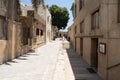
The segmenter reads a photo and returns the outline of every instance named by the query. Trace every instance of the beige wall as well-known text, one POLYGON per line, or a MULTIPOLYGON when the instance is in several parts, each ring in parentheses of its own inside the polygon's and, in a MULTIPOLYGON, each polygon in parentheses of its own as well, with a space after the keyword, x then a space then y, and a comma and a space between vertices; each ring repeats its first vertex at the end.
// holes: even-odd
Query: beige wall
POLYGON ((46 24, 48 23, 45 23, 46 17, 46 8, 45 7, 41 5, 38 7, 38 11, 36 12, 32 6, 28 6, 21 4, 22 14, 23 17, 24 15, 27 19, 25 20, 27 21, 26 24, 31 24, 27 27, 33 28, 31 30, 32 37, 31 42, 32 40, 32 47, 33 49, 38 47, 42 45, 42 44, 46 42, 46 24), (34 16, 32 17, 27 16, 27 11, 29 10, 33 10, 34 12, 34 16), (36 35, 36 30, 39 29, 39 35, 36 35), (28 19, 31 20, 32 24, 28 23, 28 19), (43 31, 43 35, 41 35, 41 29, 43 31), (35 19, 37 21, 32 21, 35 19))
POLYGON ((6 40, 0 40, 0 54, 1 52, 0 57, 0 62, 1 64, 5 62, 13 59, 21 55, 19 55, 21 52, 21 44, 20 46, 21 38, 20 40, 21 36, 20 35, 22 34, 19 34, 20 32, 21 27, 19 23, 11 21, 9 21, 8 24, 8 39, 6 40))
MULTIPOLYGON (((5 16, 9 16, 7 18, 6 24, 7 22, 7 30, 8 28, 7 32, 8 36, 7 34, 7 40, 0 40, 0 64, 1 64, 8 61, 20 56, 26 53, 31 49, 32 49, 32 48, 34 44, 33 43, 34 43, 34 39, 37 38, 36 43, 35 41, 35 46, 39 47, 38 46, 40 45, 41 41, 45 42, 46 32, 46 24, 48 24, 47 27, 47 31, 48 29, 51 33, 51 28, 50 23, 52 22, 46 23, 45 24, 46 17, 46 13, 45 9, 46 10, 44 6, 39 6, 38 11, 38 13, 35 12, 36 15, 33 18, 27 17, 27 10, 32 10, 34 9, 30 6, 21 5, 22 13, 21 17, 19 18, 23 20, 22 22, 20 19, 21 23, 17 22, 18 18, 17 12, 16 3, 17 0, 12 0, 11 2, 7 1, 6 3, 7 5, 7 2, 9 2, 8 7, 9 8, 5 8, 5 3, 4 5, 2 1, 0 1, 1 4, 0 7, 1 12, 0 10, 0 16, 4 16, 7 17, 5 16), (24 22, 25 22, 27 26, 25 26, 30 28, 30 37, 28 39, 28 43, 27 45, 23 45, 22 41, 22 37, 23 35, 22 30, 24 22), (37 36, 33 34, 36 34, 36 28, 42 29, 43 31, 43 36, 37 36), (36 23, 35 21, 33 25, 33 19, 36 19, 36 23), (5 15, 6 11, 7 13, 8 14, 5 15), (32 44, 31 46, 30 43, 32 43, 32 44), (13 10, 15 11, 12 11, 13 10)), ((47 15, 50 16, 50 20, 51 19, 51 15, 49 13, 47 9, 47 15)))
POLYGON ((76 38, 76 44, 77 42, 76 47, 76 51, 79 55, 80 53, 80 38, 76 38))
POLYGON ((74 31, 75 33, 74 28, 75 28, 74 24, 72 24, 69 29, 68 31, 68 35, 70 38, 71 43, 74 48, 75 46, 75 35, 74 31))
POLYGON ((5 16, 6 12, 6 8, 5 5, 7 4, 4 4, 3 0, 0 0, 0 15, 5 16))
POLYGON ((4 63, 3 62, 5 52, 6 48, 6 42, 7 44, 6 40, 0 40, 0 64, 4 63))
POLYGON ((39 16, 40 16, 42 20, 46 21, 46 7, 42 5, 41 4, 38 8, 38 12, 37 12, 39 16))
POLYGON ((79 12, 79 0, 75 0, 75 3, 77 7, 76 11, 77 9, 76 17, 74 22, 71 26, 69 30, 69 34, 74 34, 75 30, 75 26, 77 26, 77 30, 78 30, 76 34, 71 36, 71 41, 75 46, 75 37, 77 37, 77 41, 76 46, 77 44, 77 51, 75 52, 79 52, 79 45, 78 45, 80 41, 79 42, 78 38, 83 38, 83 57, 86 62, 90 65, 91 65, 91 53, 93 52, 92 50, 92 46, 94 46, 91 41, 92 38, 97 38, 98 40, 98 74, 105 80, 115 80, 120 78, 119 74, 120 70, 120 52, 119 48, 120 36, 120 26, 118 22, 117 21, 117 15, 118 5, 117 7, 118 2, 117 1, 119 0, 85 0, 85 3, 82 9, 79 12), (91 30, 91 17, 92 13, 96 11, 96 10, 100 9, 99 10, 99 27, 100 25, 99 29, 91 30), (106 45, 106 54, 99 53, 99 43, 105 43, 106 45), (80 32, 79 30, 80 24, 83 20, 84 22, 84 32, 82 33, 78 33, 80 32), (109 5, 105 4, 108 3, 109 3, 109 5))
POLYGON ((46 38, 45 39, 46 33, 46 29, 45 25, 44 25, 38 21, 36 21, 35 23, 34 21, 33 34, 32 43, 32 47, 33 49, 38 47, 42 45, 42 44, 46 42, 45 40, 46 38), (39 29, 39 35, 36 35, 36 30, 39 29), (41 29, 43 31, 43 35, 41 35, 41 29))
POLYGON ((13 21, 9 21, 8 28, 9 29, 8 34, 8 43, 7 48, 9 53, 6 55, 6 59, 11 60, 17 57, 18 57, 23 54, 26 53, 25 50, 22 50, 28 48, 27 46, 23 48, 23 46, 21 42, 22 42, 22 37, 21 39, 22 35, 21 28, 22 27, 20 23, 13 21))
POLYGON ((21 16, 22 15, 23 16, 27 16, 27 11, 29 10, 33 10, 35 9, 31 6, 27 6, 23 4, 20 5, 22 12, 21 16))
POLYGON ((51 32, 52 36, 51 34, 53 41, 58 35, 58 31, 59 33, 57 26, 53 26, 52 24, 51 30, 52 28, 51 32))
POLYGON ((117 20, 118 11, 117 13, 118 7, 118 2, 117 1, 119 0, 109 0, 109 4, 110 3, 115 5, 109 5, 108 8, 109 8, 108 13, 108 18, 109 16, 108 21, 109 25, 108 26, 109 32, 108 30, 109 34, 108 32, 108 39, 109 37, 108 42, 108 56, 107 54, 108 58, 108 66, 107 64, 108 70, 108 79, 111 80, 115 80, 120 78, 119 73, 120 75, 120 53, 119 55, 120 51, 119 47, 120 43, 119 45, 120 41, 120 35, 119 37, 120 33, 120 26, 118 22, 117 23, 118 18, 117 20))
POLYGON ((89 36, 97 36, 98 38, 98 35, 101 35, 100 30, 92 30, 91 32, 91 14, 97 10, 98 9, 99 9, 100 2, 99 4, 100 1, 98 0, 91 0, 93 1, 90 0, 85 2, 85 3, 82 9, 79 11, 79 0, 75 0, 77 9, 77 14, 76 12, 77 17, 75 18, 75 22, 74 23, 77 27, 81 27, 80 24, 83 20, 84 24, 83 33, 80 33, 80 29, 77 28, 77 30, 79 30, 76 35, 83 38, 83 57, 87 63, 91 65, 91 45, 92 47, 91 41, 91 37, 89 36), (89 37, 86 37, 87 36, 89 37))
MULTIPOLYGON (((102 80, 107 80, 107 63, 108 65, 107 55, 105 55, 109 53, 107 53, 108 48, 107 48, 106 49, 106 54, 104 54, 98 52, 98 74, 104 79, 102 80)), ((103 38, 99 38, 99 43, 102 42, 103 43, 107 43, 107 40, 103 38)), ((107 46, 106 44, 106 48, 107 46)), ((99 51, 99 50, 98 49, 98 51, 99 51)))
POLYGON ((52 20, 51 22, 52 18, 51 20, 51 15, 47 7, 46 8, 46 42, 50 42, 52 38, 51 28, 51 24, 52 20))
POLYGON ((108 80, 119 80, 120 78, 120 74, 119 76, 120 72, 120 65, 116 66, 118 67, 110 68, 112 69, 108 70, 108 80))

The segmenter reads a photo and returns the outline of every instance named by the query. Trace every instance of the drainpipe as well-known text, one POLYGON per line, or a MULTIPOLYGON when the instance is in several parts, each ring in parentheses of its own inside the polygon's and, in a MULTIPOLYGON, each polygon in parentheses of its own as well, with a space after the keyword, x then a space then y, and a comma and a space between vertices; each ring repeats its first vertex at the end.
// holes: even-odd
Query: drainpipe
POLYGON ((107 62, 106 63, 106 80, 108 80, 108 68, 107 70, 108 66, 108 54, 109 50, 108 52, 109 46, 109 0, 107 0, 107 4, 106 2, 107 8, 107 38, 106 36, 107 41, 107 45, 105 46, 107 46, 106 51, 107 62))

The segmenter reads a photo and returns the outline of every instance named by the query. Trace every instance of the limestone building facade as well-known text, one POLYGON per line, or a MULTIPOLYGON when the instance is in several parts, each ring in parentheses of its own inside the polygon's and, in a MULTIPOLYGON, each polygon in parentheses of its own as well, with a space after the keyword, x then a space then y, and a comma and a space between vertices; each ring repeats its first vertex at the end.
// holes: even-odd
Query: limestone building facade
POLYGON ((15 31, 16 28, 14 27, 18 26, 18 28, 20 28, 19 24, 20 26, 18 19, 19 21, 19 13, 18 15, 19 11, 18 13, 19 10, 17 6, 19 5, 19 4, 18 0, 10 0, 12 1, 8 0, 1 0, 0 3, 0 64, 1 64, 7 61, 11 60, 16 57, 16 54, 14 53, 18 52, 14 49, 16 48, 15 44, 17 44, 17 40, 15 41, 14 41, 16 36, 18 35, 15 35, 15 33, 17 30, 15 31))
POLYGON ((75 0, 74 10, 75 18, 74 22, 71 26, 69 30, 69 34, 71 42, 72 43, 75 50, 78 54, 82 56, 85 61, 90 65, 95 68, 97 72, 103 80, 115 80, 120 79, 120 53, 120 24, 119 26, 120 20, 120 0, 75 0))
POLYGON ((34 49, 46 43, 46 42, 51 40, 51 35, 45 35, 47 34, 51 34, 51 14, 49 12, 47 7, 43 5, 39 5, 38 10, 39 11, 35 11, 31 6, 21 5, 20 6, 19 0, 0 0, 0 64, 2 64, 13 59, 18 57, 30 51, 32 50, 30 49, 34 49), (49 20, 47 20, 47 19, 49 15, 49 20), (21 12, 20 10, 21 8, 21 12))

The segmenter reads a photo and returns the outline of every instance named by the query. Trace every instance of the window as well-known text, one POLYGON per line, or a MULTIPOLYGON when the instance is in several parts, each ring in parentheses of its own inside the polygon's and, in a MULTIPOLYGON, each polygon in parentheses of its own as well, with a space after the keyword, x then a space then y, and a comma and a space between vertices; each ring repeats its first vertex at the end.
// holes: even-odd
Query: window
POLYGON ((118 23, 120 23, 120 0, 118 0, 118 23))
POLYGON ((28 10, 27 12, 27 16, 32 17, 34 17, 34 11, 32 10, 28 10))
POLYGON ((41 30, 40 35, 43 36, 43 30, 41 30))
POLYGON ((91 29, 98 29, 99 27, 99 10, 95 11, 92 15, 92 22, 91 29))
POLYGON ((30 28, 27 28, 28 32, 28 38, 32 38, 31 37, 30 33, 31 34, 30 32, 30 28))
POLYGON ((3 39, 7 39, 7 28, 6 21, 4 17, 0 16, 0 39, 5 40, 3 39))
POLYGON ((37 27, 36 32, 37 37, 39 34, 39 29, 37 27))
POLYGON ((81 10, 84 5, 84 0, 79 0, 79 10, 81 10))
POLYGON ((83 20, 80 24, 80 33, 83 33, 84 31, 84 22, 83 20))

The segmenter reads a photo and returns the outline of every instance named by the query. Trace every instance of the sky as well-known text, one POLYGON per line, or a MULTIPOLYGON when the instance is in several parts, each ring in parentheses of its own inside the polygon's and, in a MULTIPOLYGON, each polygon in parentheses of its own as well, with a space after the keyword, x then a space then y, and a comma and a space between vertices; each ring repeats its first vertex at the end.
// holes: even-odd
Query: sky
MULTIPOLYGON (((45 1, 45 5, 49 5, 50 6, 54 4, 55 4, 61 7, 66 7, 68 9, 70 18, 68 22, 67 27, 65 30, 61 30, 63 31, 67 31, 67 28, 72 25, 73 21, 72 12, 70 10, 72 4, 74 0, 43 0, 45 1)), ((31 0, 21 0, 22 3, 27 5, 31 5, 31 0)))

